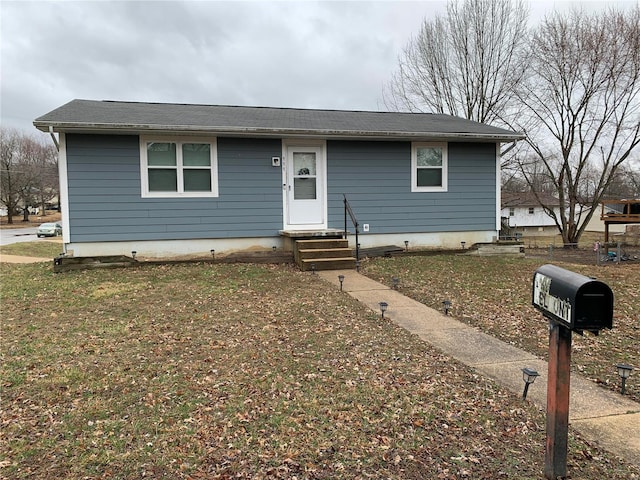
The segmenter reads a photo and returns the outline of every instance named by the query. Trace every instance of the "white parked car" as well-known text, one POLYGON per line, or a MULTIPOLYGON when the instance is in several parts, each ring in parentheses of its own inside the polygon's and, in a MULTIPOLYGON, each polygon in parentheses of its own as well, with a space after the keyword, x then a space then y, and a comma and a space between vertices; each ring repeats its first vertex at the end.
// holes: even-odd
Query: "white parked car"
POLYGON ((44 237, 54 237, 62 235, 62 227, 59 223, 55 223, 44 223, 39 226, 37 232, 37 238, 44 237))

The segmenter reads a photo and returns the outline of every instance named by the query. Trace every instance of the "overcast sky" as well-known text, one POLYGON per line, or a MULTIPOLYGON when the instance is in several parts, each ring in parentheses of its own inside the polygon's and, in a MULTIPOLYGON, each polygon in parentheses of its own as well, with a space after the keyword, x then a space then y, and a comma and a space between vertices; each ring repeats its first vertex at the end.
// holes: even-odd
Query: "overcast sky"
MULTIPOLYGON (((439 1, 334 2, 154 1, 24 1, 1 0, 1 74, 0 107, 2 124, 32 133, 34 119, 75 98, 162 102, 368 110, 384 110, 381 98, 382 89, 397 65, 397 57, 423 20, 444 12, 446 3, 439 1)), ((533 0, 532 5, 532 22, 554 8, 563 9, 578 3, 589 8, 603 8, 616 2, 558 2, 533 0)))

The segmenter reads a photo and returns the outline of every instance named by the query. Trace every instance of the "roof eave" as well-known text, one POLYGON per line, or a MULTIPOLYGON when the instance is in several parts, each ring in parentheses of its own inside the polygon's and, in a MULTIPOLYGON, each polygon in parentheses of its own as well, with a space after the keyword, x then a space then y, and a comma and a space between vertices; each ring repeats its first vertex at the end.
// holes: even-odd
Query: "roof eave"
POLYGON ((260 128, 250 127, 235 127, 229 126, 217 127, 182 125, 111 124, 64 122, 40 121, 33 121, 35 127, 44 132, 50 132, 52 128, 54 132, 75 133, 151 133, 174 134, 200 134, 269 136, 274 137, 302 137, 344 138, 393 139, 409 139, 430 138, 446 140, 452 139, 477 140, 503 142, 510 142, 525 139, 524 135, 519 133, 507 134, 488 134, 461 132, 413 132, 391 131, 369 131, 322 129, 260 128))

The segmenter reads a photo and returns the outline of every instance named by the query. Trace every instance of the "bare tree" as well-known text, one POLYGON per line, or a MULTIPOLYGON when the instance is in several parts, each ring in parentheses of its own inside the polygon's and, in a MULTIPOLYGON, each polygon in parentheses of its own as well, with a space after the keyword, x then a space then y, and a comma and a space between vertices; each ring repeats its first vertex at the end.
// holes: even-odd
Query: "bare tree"
POLYGON ((0 202, 7 208, 8 216, 8 223, 13 223, 13 217, 18 208, 22 208, 24 221, 29 221, 29 208, 38 205, 44 209, 46 203, 59 194, 59 186, 57 168, 57 152, 53 145, 38 138, 21 133, 13 129, 0 128, 0 202))
POLYGON ((16 171, 19 173, 19 194, 23 210, 23 222, 29 222, 29 209, 33 206, 35 190, 34 186, 38 181, 38 176, 40 172, 38 154, 40 149, 38 144, 30 137, 22 135, 19 142, 18 161, 19 170, 16 171))
POLYGON ((20 134, 15 130, 2 127, 0 129, 0 200, 7 209, 8 221, 9 225, 13 223, 13 217, 19 204, 21 188, 19 166, 19 147, 21 139, 20 134))
POLYGON ((629 184, 632 192, 629 197, 637 199, 640 199, 640 162, 638 162, 638 165, 627 169, 628 173, 627 177, 626 177, 629 184))
POLYGON ((57 151, 55 147, 52 143, 41 138, 41 140, 32 139, 32 144, 30 150, 30 157, 25 159, 33 172, 30 183, 30 188, 28 193, 29 199, 29 205, 38 206, 43 214, 46 209, 46 205, 55 198, 59 196, 59 179, 58 174, 57 151))
POLYGON ((554 219, 566 245, 577 243, 603 196, 619 169, 640 144, 640 8, 624 11, 609 10, 598 15, 575 11, 568 15, 554 14, 544 19, 533 36, 528 57, 530 69, 519 91, 519 99, 526 108, 527 116, 521 116, 517 126, 527 132, 527 144, 539 162, 519 162, 518 169, 533 191, 537 191, 531 166, 542 167, 548 178, 553 179, 554 191, 560 202, 559 215, 546 208, 554 219))
POLYGON ((383 93, 383 101, 388 109, 402 111, 430 111, 458 116, 485 123, 501 123, 502 118, 514 104, 513 99, 516 87, 523 78, 526 67, 525 59, 521 53, 526 44, 528 9, 522 1, 502 0, 466 0, 461 3, 453 1, 448 2, 446 16, 438 16, 432 21, 425 20, 418 35, 410 41, 399 58, 399 66, 383 93))
POLYGON ((628 165, 622 165, 617 171, 604 194, 604 198, 615 199, 640 199, 640 169, 638 166, 628 165))

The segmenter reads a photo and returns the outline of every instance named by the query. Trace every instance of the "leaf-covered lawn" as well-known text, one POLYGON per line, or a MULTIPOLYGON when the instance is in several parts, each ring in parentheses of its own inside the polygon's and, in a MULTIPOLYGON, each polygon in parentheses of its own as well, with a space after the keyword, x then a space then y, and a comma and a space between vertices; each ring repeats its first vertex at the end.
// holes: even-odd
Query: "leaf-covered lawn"
POLYGON ((0 247, 0 254, 5 255, 14 255, 35 257, 48 258, 52 259, 60 254, 63 248, 61 241, 57 240, 39 239, 38 241, 28 242, 21 242, 0 247))
MULTIPOLYGON (((204 264, 157 266, 53 274, 49 264, 2 265, 2 379, 0 476, 4 478, 126 479, 271 478, 325 479, 346 478, 541 479, 545 436, 543 414, 535 407, 433 349, 419 339, 373 313, 316 276, 279 266, 204 264)), ((572 477, 590 480, 640 478, 638 470, 573 435, 570 440, 569 467, 572 477)))
MULTIPOLYGON (((492 335, 542 358, 547 358, 549 345, 548 324, 540 312, 532 307, 532 281, 535 270, 545 263, 552 263, 566 269, 601 280, 610 286, 614 294, 614 309, 613 330, 604 330, 598 337, 587 333, 583 336, 573 334, 572 367, 580 373, 610 389, 618 391, 621 383, 614 364, 625 362, 640 368, 640 262, 625 262, 600 266, 568 263, 562 263, 562 249, 555 252, 556 261, 543 258, 487 257, 459 255, 446 255, 382 258, 365 263, 365 274, 391 286, 391 277, 401 278, 399 291, 433 308, 442 310, 442 301, 448 298, 452 303, 452 314, 492 335)), ((627 393, 635 400, 640 402, 640 388, 632 376, 627 385, 627 393)))

